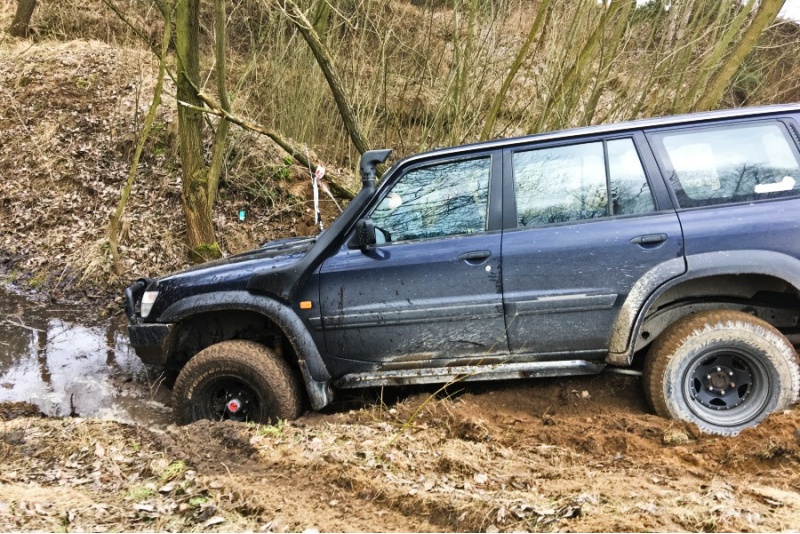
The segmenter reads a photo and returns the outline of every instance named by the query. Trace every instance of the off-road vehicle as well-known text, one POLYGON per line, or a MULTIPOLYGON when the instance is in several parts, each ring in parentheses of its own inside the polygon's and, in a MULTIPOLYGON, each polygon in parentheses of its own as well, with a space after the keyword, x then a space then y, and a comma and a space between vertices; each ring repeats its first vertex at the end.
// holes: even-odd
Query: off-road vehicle
POLYGON ((800 104, 694 114, 598 126, 443 149, 408 157, 394 164, 376 184, 376 166, 388 159, 389 150, 368 151, 361 159, 362 189, 327 230, 312 238, 279 241, 249 252, 159 278, 138 280, 125 291, 131 344, 144 362, 179 371, 173 393, 180 423, 204 418, 264 421, 297 418, 306 399, 315 410, 330 404, 337 389, 384 385, 596 374, 608 367, 642 369, 645 395, 658 415, 692 421, 705 432, 732 435, 798 400, 800 369, 793 343, 800 332, 800 104))

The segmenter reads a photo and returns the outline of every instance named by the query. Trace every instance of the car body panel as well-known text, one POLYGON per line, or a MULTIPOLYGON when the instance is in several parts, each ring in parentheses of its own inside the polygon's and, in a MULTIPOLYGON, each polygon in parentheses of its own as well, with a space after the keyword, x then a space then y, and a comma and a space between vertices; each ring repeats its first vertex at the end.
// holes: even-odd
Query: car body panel
POLYGON ((680 226, 674 213, 658 213, 644 217, 604 219, 573 224, 509 231, 503 235, 503 277, 505 309, 510 349, 516 352, 541 352, 604 351, 607 347, 613 324, 620 307, 635 283, 649 270, 660 263, 683 256, 683 240, 680 226), (640 235, 666 234, 666 240, 653 246, 630 242, 640 235))
POLYGON ((156 279, 140 279, 125 292, 133 346, 144 360, 168 362, 173 332, 194 313, 241 308, 260 312, 283 327, 290 339, 303 338, 295 348, 315 408, 332 399, 325 388, 335 382, 344 385, 387 383, 414 383, 461 376, 470 365, 496 377, 599 372, 603 364, 628 365, 632 359, 635 336, 650 306, 667 289, 695 276, 749 273, 767 274, 800 288, 800 198, 770 199, 686 209, 679 206, 656 136, 664 132, 719 124, 780 121, 798 153, 800 104, 676 116, 589 127, 443 149, 408 157, 394 164, 378 186, 370 175, 365 177, 363 189, 328 230, 311 240, 281 243, 156 279), (518 229, 510 155, 514 150, 618 138, 632 138, 654 196, 655 210, 647 214, 614 216, 518 229), (489 154, 493 158, 486 232, 448 237, 353 247, 357 223, 367 217, 400 177, 419 166, 489 154), (160 292, 148 318, 140 317, 137 303, 145 289, 160 292), (652 243, 639 239, 664 235, 652 243))

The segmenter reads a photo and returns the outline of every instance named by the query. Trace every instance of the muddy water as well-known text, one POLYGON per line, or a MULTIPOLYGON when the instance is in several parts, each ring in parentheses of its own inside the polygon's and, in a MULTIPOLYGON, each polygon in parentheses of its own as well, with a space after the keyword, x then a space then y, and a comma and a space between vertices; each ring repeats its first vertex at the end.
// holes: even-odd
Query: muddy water
POLYGON ((128 345, 124 318, 89 320, 86 305, 52 305, 35 302, 0 288, 0 402, 26 401, 36 405, 47 415, 93 417, 146 424, 170 423, 170 410, 165 404, 168 397, 155 370, 145 368, 128 345))

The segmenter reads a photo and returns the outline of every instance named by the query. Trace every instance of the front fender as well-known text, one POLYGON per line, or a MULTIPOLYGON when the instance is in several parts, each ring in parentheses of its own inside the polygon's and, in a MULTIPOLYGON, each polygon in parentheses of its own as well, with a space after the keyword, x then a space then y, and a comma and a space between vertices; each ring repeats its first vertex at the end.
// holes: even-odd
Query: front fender
POLYGON ((331 376, 317 347, 302 321, 291 308, 269 297, 253 294, 246 291, 227 291, 192 296, 180 300, 168 306, 159 316, 159 323, 176 323, 189 317, 200 313, 225 310, 245 310, 259 313, 275 323, 286 336, 294 349, 313 408, 317 410, 330 403, 334 399, 330 384, 331 376))
POLYGON ((660 295, 680 283, 690 280, 721 275, 734 275, 751 274, 771 276, 782 280, 800 290, 800 260, 789 255, 773 251, 754 250, 712 252, 686 256, 684 270, 682 258, 677 258, 664 263, 650 270, 637 281, 625 301, 616 319, 609 344, 609 351, 605 361, 610 365, 627 366, 631 363, 635 344, 631 342, 636 337, 648 311, 660 295))

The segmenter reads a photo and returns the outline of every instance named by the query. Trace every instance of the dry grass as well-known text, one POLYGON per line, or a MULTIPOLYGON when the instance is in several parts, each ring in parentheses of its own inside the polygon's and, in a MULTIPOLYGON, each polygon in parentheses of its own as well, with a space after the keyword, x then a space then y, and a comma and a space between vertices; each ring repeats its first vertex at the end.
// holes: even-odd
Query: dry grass
MULTIPOLYGON (((15 170, 15 179, 0 186, 3 215, 0 219, 0 245, 24 278, 44 278, 47 288, 81 281, 100 286, 123 283, 113 276, 103 238, 109 215, 121 191, 132 149, 152 90, 155 65, 137 37, 98 0, 41 3, 32 20, 32 40, 3 39, 0 43, 1 163, 15 170)), ((453 3, 364 0, 337 4, 317 26, 334 57, 363 128, 373 145, 393 146, 397 157, 426 148, 477 140, 493 98, 528 31, 540 4, 537 0, 467 1, 453 3)), ((691 30, 675 10, 658 14, 643 8, 635 10, 617 46, 610 50, 606 42, 614 25, 601 32, 602 45, 590 54, 584 52, 604 13, 595 1, 554 0, 553 10, 514 79, 491 136, 498 136, 673 112, 680 92, 697 76, 696 65, 708 55, 712 35, 723 31, 731 16, 690 46, 675 46, 675 35, 691 30)), ((357 156, 342 126, 327 85, 307 46, 278 10, 262 0, 243 0, 230 8, 229 84, 235 112, 278 130, 309 152, 311 157, 357 185, 354 172, 357 156)), ((307 173, 270 142, 234 127, 214 219, 219 240, 226 252, 241 252, 273 237, 312 234, 307 173), (241 208, 247 212, 246 224, 237 222, 241 208)), ((176 270, 185 264, 173 89, 169 85, 122 224, 124 279, 176 270)), ((800 98, 800 42, 796 24, 783 23, 767 32, 760 49, 742 66, 725 104, 780 102, 800 98)), ((151 0, 115 1, 152 42, 159 41, 159 18, 151 0)), ((204 0, 202 13, 203 89, 213 92, 211 1, 204 0)), ((10 23, 14 2, 0 4, 0 26, 10 23)), ((328 222, 338 213, 332 202, 323 202, 328 222)), ((309 0, 303 7, 314 16, 322 3, 309 0)))
MULTIPOLYGON (((321 10, 321 0, 310 0, 302 4, 332 52, 362 126, 373 145, 392 146, 402 155, 433 147, 477 140, 490 106, 537 13, 539 0, 461 1, 453 3, 364 0, 337 4, 333 9, 321 10)), ((604 11, 596 2, 556 0, 542 31, 513 81, 492 136, 502 136, 681 111, 687 104, 679 99, 701 75, 715 43, 735 20, 736 9, 716 12, 706 3, 696 0, 674 10, 659 11, 655 3, 635 9, 615 42, 615 20, 606 21, 600 30, 604 11), (591 36, 598 31, 600 45, 586 53, 591 36), (578 76, 570 79, 571 68, 578 76)), ((235 111, 278 130, 299 143, 319 148, 325 159, 353 169, 357 158, 344 131, 327 85, 308 48, 277 7, 267 0, 244 0, 229 9, 229 80, 235 111)), ((800 47, 796 24, 782 23, 765 33, 761 48, 742 66, 723 106, 797 100, 800 47)), ((33 19, 40 36, 63 38, 97 38, 116 43, 134 44, 136 38, 97 0, 89 0, 96 9, 87 9, 73 1, 44 6, 33 19)), ((149 0, 116 0, 118 4, 154 43, 159 36, 158 16, 149 0)), ((204 1, 201 15, 205 63, 204 89, 213 90, 211 1, 204 1)))
MULTIPOLYGON (((109 218, 127 177, 128 161, 150 98, 156 67, 149 52, 136 48, 124 48, 97 41, 45 41, 38 43, 10 39, 0 45, 0 96, 0 160, 5 168, 14 170, 14 178, 0 184, 0 248, 3 257, 12 259, 14 267, 10 282, 27 282, 41 292, 83 296, 84 287, 95 297, 105 290, 116 291, 133 277, 169 272, 185 265, 184 225, 180 201, 179 167, 174 132, 174 104, 168 87, 155 130, 147 145, 128 208, 121 223, 121 249, 125 274, 122 279, 115 277, 105 236, 109 218)), ((267 139, 242 137, 242 132, 233 133, 227 180, 223 182, 214 220, 225 251, 232 253, 250 249, 273 237, 313 233, 310 216, 303 220, 311 187, 305 170, 294 166, 284 169, 283 153, 267 139), (247 222, 238 221, 239 209, 247 210, 247 222), (268 172, 272 169, 282 170, 277 177, 268 172)), ((333 217, 331 202, 322 203, 327 220, 333 217)))

